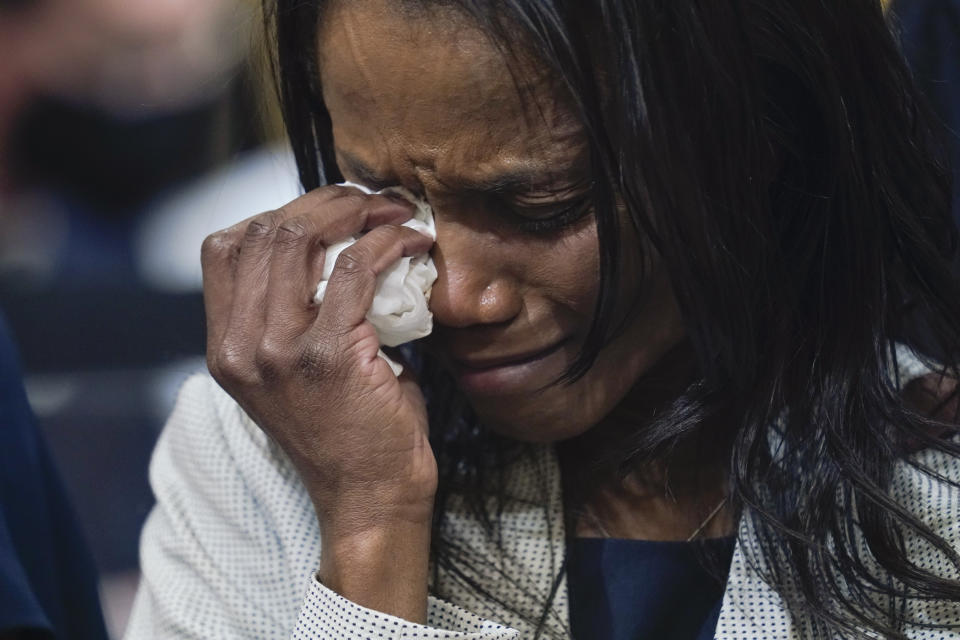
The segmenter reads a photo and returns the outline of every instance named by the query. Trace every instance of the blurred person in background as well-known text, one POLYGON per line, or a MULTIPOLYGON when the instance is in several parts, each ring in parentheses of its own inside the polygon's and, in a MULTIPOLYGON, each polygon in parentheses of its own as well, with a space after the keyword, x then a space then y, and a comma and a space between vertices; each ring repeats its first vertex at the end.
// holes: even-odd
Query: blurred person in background
MULTIPOLYGON (((102 575, 107 622, 114 635, 121 633, 130 599, 130 573, 135 581, 137 533, 152 501, 146 483, 146 458, 176 385, 180 359, 202 354, 200 295, 165 296, 142 281, 137 270, 132 237, 142 215, 155 199, 234 159, 236 152, 263 142, 254 95, 260 90, 245 66, 249 43, 249 6, 230 0, 0 0, 0 229, 0 302, 21 350, 27 392, 42 431, 61 470, 102 575)), ((48 542, 38 535, 28 542, 32 554, 51 553, 48 542)), ((10 526, 33 526, 28 519, 10 526)))
MULTIPOLYGON (((110 267, 97 272, 85 265, 97 265, 96 249, 79 258, 64 244, 74 239, 96 242, 90 229, 107 229, 104 220, 122 229, 146 202, 162 190, 209 169, 228 158, 235 137, 229 115, 223 112, 236 85, 232 80, 248 48, 248 11, 233 0, 159 0, 6 0, 0 16, 0 212, 8 228, 0 242, 0 283, 17 288, 49 282, 52 277, 112 276, 110 267)), ((121 256, 127 251, 115 245, 109 248, 121 256)))
MULTIPOLYGON (((0 495, 0 639, 47 638, 107 638, 100 607, 96 570, 47 447, 37 428, 22 383, 15 347, 5 321, 0 315, 0 495)), ((34 14, 34 1, 4 0, 0 4, 0 224, 8 241, 18 236, 18 223, 8 202, 14 189, 9 156, 11 131, 18 115, 34 94, 37 80, 34 69, 36 46, 27 36, 34 14)))
POLYGON ((97 577, 92 559, 47 446, 37 428, 21 381, 16 351, 4 319, 0 314, 0 640, 106 640, 107 634, 99 602, 97 577))

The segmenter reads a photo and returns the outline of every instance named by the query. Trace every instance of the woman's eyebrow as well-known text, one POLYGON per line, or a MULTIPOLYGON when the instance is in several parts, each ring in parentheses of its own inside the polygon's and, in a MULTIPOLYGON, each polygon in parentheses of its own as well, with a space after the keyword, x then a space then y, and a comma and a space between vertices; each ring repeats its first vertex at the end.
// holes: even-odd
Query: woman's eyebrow
MULTIPOLYGON (((528 166, 518 166, 501 172, 479 177, 461 176, 441 180, 445 187, 454 190, 493 194, 527 193, 535 191, 548 191, 560 184, 579 181, 582 176, 577 175, 575 180, 566 180, 561 177, 564 172, 559 172, 554 168, 546 168, 532 164, 528 166)), ((336 149, 339 164, 348 167, 356 179, 371 189, 378 190, 391 186, 392 182, 355 156, 341 149, 336 149)))
POLYGON ((519 167, 484 177, 473 178, 464 176, 457 179, 457 186, 463 190, 481 193, 501 194, 518 193, 545 190, 557 183, 557 176, 556 171, 546 171, 532 167, 519 167))

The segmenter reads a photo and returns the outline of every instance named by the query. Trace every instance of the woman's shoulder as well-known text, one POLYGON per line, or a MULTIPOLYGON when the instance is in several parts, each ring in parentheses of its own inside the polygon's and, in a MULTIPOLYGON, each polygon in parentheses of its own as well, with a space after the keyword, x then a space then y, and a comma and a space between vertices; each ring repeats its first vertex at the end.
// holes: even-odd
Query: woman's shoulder
MULTIPOLYGON (((960 458, 947 451, 928 447, 915 452, 898 464, 890 486, 891 497, 917 519, 926 531, 910 527, 903 527, 903 541, 910 564, 942 579, 954 581, 960 579, 955 559, 960 552, 960 458), (944 550, 952 550, 953 557, 944 550), (938 539, 939 544, 930 541, 938 539)), ((912 638, 951 638, 960 637, 950 633, 927 635, 931 631, 921 626, 926 624, 941 625, 960 625, 960 610, 956 601, 925 598, 908 598, 904 602, 906 617, 912 621, 908 636, 912 638)), ((944 439, 960 448, 960 435, 944 435, 944 439)))
POLYGON ((160 443, 175 447, 186 455, 195 456, 232 455, 245 464, 261 461, 275 467, 280 472, 292 471, 290 464, 280 449, 256 424, 230 395, 207 372, 198 372, 189 376, 181 386, 176 402, 161 435, 160 443))
POLYGON ((150 481, 157 501, 140 537, 143 578, 128 637, 179 637, 189 628, 191 637, 288 637, 319 555, 319 534, 310 499, 287 459, 226 392, 208 374, 194 374, 183 383, 174 408, 157 443, 150 465, 150 481))
POLYGON ((164 491, 173 488, 178 492, 215 495, 225 510, 242 509, 249 514, 249 504, 257 504, 259 515, 266 518, 279 517, 270 506, 277 503, 301 505, 306 512, 311 513, 310 501, 291 463, 278 445, 269 438, 244 411, 231 396, 224 391, 209 374, 204 372, 191 375, 182 385, 173 410, 160 436, 150 464, 150 480, 159 501, 164 491))
MULTIPOLYGON (((926 533, 912 527, 904 531, 904 541, 910 562, 915 566, 943 578, 954 580, 959 578, 956 565, 944 550, 931 542, 930 533, 937 537, 956 554, 960 552, 960 456, 955 455, 960 448, 960 399, 957 379, 937 366, 913 353, 908 353, 901 361, 902 396, 910 408, 935 421, 927 430, 925 436, 907 444, 910 453, 897 464, 890 486, 891 498, 914 516, 927 529, 926 533), (939 442, 946 446, 935 446, 939 442)), ((906 604, 912 620, 932 624, 958 623, 956 602, 931 599, 909 599, 906 604)))
POLYGON ((949 446, 954 450, 918 444, 910 455, 898 463, 891 484, 891 490, 895 500, 920 517, 922 521, 933 526, 934 530, 952 531, 956 539, 953 547, 960 552, 960 458, 954 452, 960 449, 960 430, 945 427, 932 430, 930 435, 949 446))

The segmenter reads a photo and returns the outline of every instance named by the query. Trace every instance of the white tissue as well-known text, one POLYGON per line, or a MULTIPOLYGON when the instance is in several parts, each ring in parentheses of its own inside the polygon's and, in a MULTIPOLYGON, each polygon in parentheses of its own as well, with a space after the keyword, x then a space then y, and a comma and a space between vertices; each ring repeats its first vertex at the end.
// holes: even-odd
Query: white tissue
MULTIPOLYGON (((437 270, 429 253, 418 256, 401 258, 379 276, 373 303, 366 316, 377 332, 381 345, 391 347, 427 336, 432 330, 432 315, 428 307, 431 288, 437 277, 437 270)), ((399 195, 416 206, 414 217, 402 224, 436 239, 436 233, 431 206, 402 187, 391 187, 376 193, 399 195)), ((327 247, 321 280, 313 300, 321 305, 336 260, 341 252, 358 240, 360 236, 355 236, 327 247)), ((387 361, 394 373, 399 376, 403 368, 380 350, 378 355, 387 361)), ((375 193, 362 185, 347 182, 340 185, 356 188, 368 194, 375 193)))

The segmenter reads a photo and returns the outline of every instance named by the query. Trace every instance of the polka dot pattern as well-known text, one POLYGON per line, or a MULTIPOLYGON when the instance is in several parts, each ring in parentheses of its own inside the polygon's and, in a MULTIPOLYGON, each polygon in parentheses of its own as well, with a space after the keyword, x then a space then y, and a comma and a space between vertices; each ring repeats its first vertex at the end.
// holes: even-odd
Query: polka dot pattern
MULTIPOLYGON (((197 375, 187 380, 155 451, 149 475, 158 502, 144 528, 141 543, 142 578, 126 638, 377 640, 504 639, 533 640, 533 625, 526 619, 538 619, 561 566, 565 549, 559 468, 552 448, 546 445, 508 470, 510 496, 493 539, 503 541, 500 549, 463 506, 453 502, 447 532, 476 558, 466 572, 518 612, 512 611, 464 586, 461 578, 441 568, 431 588, 426 626, 362 607, 327 588, 314 578, 320 559, 319 532, 310 500, 287 458, 208 375, 197 375)), ((789 614, 780 596, 760 578, 759 569, 746 560, 759 557, 754 535, 745 519, 735 551, 716 633, 718 640, 802 640, 813 636, 810 622, 789 614)), ((960 550, 960 490, 903 464, 897 471, 893 494, 956 548, 960 550)), ((954 602, 920 601, 907 603, 917 621, 960 624, 960 605, 954 602)), ((546 624, 546 638, 569 638, 567 587, 560 582, 546 624)), ((944 576, 959 577, 938 551, 913 538, 907 542, 913 561, 944 576)), ((960 482, 960 460, 925 451, 916 460, 955 482, 960 482)), ((960 632, 933 631, 921 626, 908 628, 907 635, 917 640, 960 640, 960 632)), ((926 372, 912 357, 901 372, 906 379, 926 372)))
POLYGON ((403 638, 456 639, 460 640, 477 639, 497 639, 518 638, 518 631, 484 619, 451 604, 430 597, 428 616, 432 626, 419 625, 402 619, 365 608, 341 597, 314 579, 292 636, 296 640, 310 640, 320 638, 380 638, 399 639, 403 638))
MULTIPOLYGON (((781 595, 760 577, 765 571, 757 537, 749 520, 743 519, 741 523, 716 632, 717 640, 803 640, 819 638, 810 619, 789 612, 781 595)), ((944 453, 926 450, 913 456, 912 461, 944 477, 948 482, 940 481, 905 462, 896 466, 890 495, 946 541, 951 548, 960 551, 960 490, 949 482, 960 484, 960 461, 944 453)), ((953 601, 910 599, 906 602, 905 617, 915 623, 903 629, 908 638, 918 640, 960 640, 960 603, 953 601), (928 624, 955 625, 955 630, 929 629, 928 624)), ((918 536, 908 536, 905 540, 910 560, 918 566, 946 578, 960 581, 960 573, 946 559, 943 553, 918 536)), ((899 344, 897 356, 901 384, 931 372, 908 348, 899 344)), ((861 538, 859 546, 860 556, 876 576, 882 576, 882 571, 861 538)))

